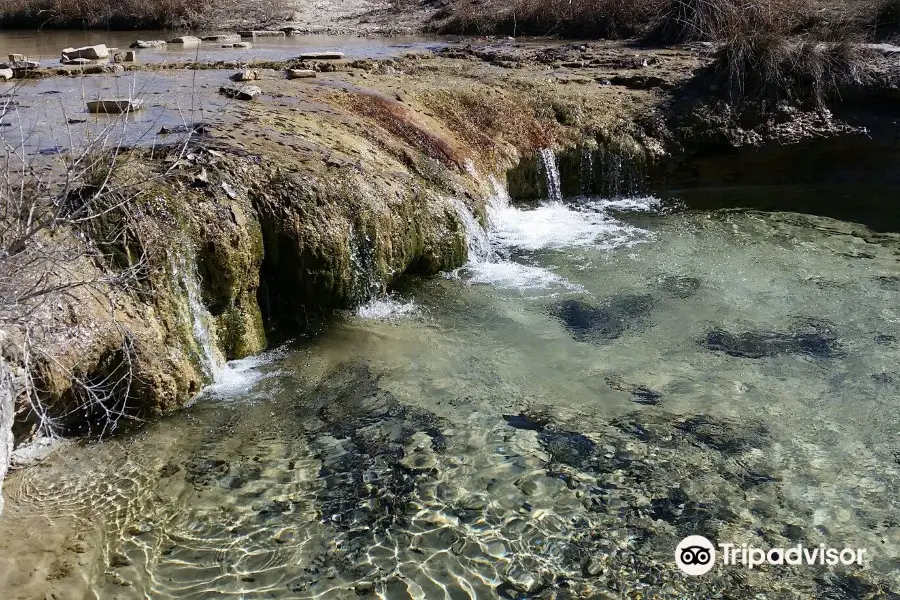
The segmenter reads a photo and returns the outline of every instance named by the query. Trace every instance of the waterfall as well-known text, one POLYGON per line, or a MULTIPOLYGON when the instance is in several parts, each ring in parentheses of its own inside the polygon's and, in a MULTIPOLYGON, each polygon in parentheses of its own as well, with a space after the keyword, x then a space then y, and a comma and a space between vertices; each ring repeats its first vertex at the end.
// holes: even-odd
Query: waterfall
POLYGON ((374 246, 368 234, 358 233, 355 227, 351 224, 348 236, 352 274, 352 301, 362 304, 374 299, 385 293, 385 285, 376 275, 376 255, 374 246))
POLYGON ((581 195, 586 198, 591 196, 594 183, 594 153, 588 145, 583 145, 581 155, 581 171, 580 175, 581 185, 581 195))
POLYGON ((540 149, 540 156, 541 164, 546 180, 548 199, 554 202, 561 202, 563 198, 561 187, 561 181, 558 163, 556 156, 553 150, 548 148, 540 149))
POLYGON ((194 340, 198 350, 198 358, 205 375, 213 382, 217 381, 221 373, 225 361, 213 343, 212 322, 212 317, 203 303, 200 288, 200 280, 195 260, 192 252, 180 252, 171 259, 173 274, 186 295, 188 313, 187 317, 190 321, 194 340))
POLYGON ((463 223, 466 233, 469 261, 474 263, 483 262, 490 262, 494 254, 487 233, 463 201, 456 199, 450 200, 463 223))

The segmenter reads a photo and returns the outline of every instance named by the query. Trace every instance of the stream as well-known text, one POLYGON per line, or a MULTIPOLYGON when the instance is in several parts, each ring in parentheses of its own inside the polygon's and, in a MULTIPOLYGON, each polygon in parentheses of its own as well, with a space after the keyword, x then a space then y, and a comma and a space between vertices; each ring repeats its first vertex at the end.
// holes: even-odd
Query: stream
POLYGON ((653 198, 548 200, 526 208, 515 206, 498 185, 485 230, 469 215, 470 264, 442 278, 409 281, 311 338, 301 339, 263 356, 229 364, 193 405, 136 432, 100 443, 72 444, 46 464, 8 477, 6 511, 0 523, 0 596, 76 598, 525 598, 720 597, 839 598, 895 597, 900 590, 900 446, 896 440, 900 334, 900 236, 848 222, 796 213, 697 209, 653 198), (754 547, 824 546, 867 549, 865 566, 717 567, 705 577, 686 577, 674 566, 673 549, 691 534, 754 547))

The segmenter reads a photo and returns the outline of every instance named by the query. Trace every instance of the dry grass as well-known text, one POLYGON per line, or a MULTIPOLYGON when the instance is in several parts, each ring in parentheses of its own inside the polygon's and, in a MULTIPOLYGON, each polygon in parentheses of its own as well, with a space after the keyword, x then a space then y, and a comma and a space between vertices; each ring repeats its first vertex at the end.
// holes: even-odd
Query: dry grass
POLYGON ((293 15, 293 3, 289 0, 218 0, 214 2, 198 2, 194 0, 5 0, 0 8, 0 25, 28 27, 106 27, 116 29, 161 28, 193 28, 214 27, 230 23, 261 25, 284 22, 293 15))
POLYGON ((675 44, 702 41, 729 41, 739 34, 746 37, 752 34, 807 34, 832 40, 853 28, 867 35, 900 35, 900 0, 448 0, 438 19, 437 30, 449 33, 488 34, 614 39, 640 37, 652 42, 675 44))
POLYGON ((517 98, 491 92, 482 88, 474 87, 468 90, 453 90, 445 89, 433 90, 422 94, 423 101, 432 110, 464 141, 469 148, 477 149, 479 155, 490 157, 492 161, 500 160, 497 149, 505 143, 509 143, 526 152, 539 148, 552 146, 554 139, 553 126, 555 122, 549 117, 542 120, 536 113, 535 107, 517 98))
POLYGON ((794 105, 811 105, 816 108, 822 108, 827 100, 840 93, 841 88, 864 86, 870 78, 869 66, 871 58, 868 50, 853 42, 837 42, 799 41, 778 35, 754 35, 746 38, 736 38, 723 45, 717 56, 713 66, 715 78, 733 101, 757 103, 759 109, 765 111, 784 101, 794 105))
POLYGON ((796 29, 804 20, 809 8, 807 0, 670 0, 654 26, 650 37, 656 41, 673 44, 703 41, 728 41, 738 37, 759 34, 787 34, 796 29))
POLYGON ((445 20, 441 27, 445 32, 477 34, 498 33, 509 35, 553 36, 597 38, 612 38, 631 37, 642 34, 667 0, 452 0, 443 13, 445 20))

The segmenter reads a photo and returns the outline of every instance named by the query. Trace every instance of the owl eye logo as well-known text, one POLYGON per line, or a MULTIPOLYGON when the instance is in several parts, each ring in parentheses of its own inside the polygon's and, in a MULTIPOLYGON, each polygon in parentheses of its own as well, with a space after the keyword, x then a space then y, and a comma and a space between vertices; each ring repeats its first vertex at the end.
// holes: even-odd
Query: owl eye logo
POLYGON ((690 546, 681 550, 680 558, 683 563, 687 565, 706 565, 711 561, 712 557, 709 549, 702 546, 690 546))
POLYGON ((692 576, 700 576, 710 571, 713 567, 715 563, 716 553, 713 545, 711 541, 704 537, 695 535, 687 537, 679 543, 675 551, 675 558, 677 566, 685 573, 692 576))

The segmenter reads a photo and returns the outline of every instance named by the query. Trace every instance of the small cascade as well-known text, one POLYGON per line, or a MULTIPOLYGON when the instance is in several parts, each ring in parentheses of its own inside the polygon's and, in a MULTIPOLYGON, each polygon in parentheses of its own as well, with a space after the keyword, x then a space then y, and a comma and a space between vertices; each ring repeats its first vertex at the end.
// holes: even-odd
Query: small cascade
POLYGON ((466 231, 469 261, 473 263, 489 262, 495 257, 487 233, 467 206, 460 199, 452 199, 451 201, 462 221, 466 231))
POLYGON ((368 234, 357 232, 355 227, 351 225, 348 240, 352 272, 353 290, 352 288, 353 301, 361 305, 383 295, 385 286, 376 273, 376 256, 374 244, 368 234))
POLYGON ((488 200, 488 216, 489 224, 493 225, 492 219, 496 219, 497 215, 503 211, 509 209, 511 205, 511 198, 507 188, 502 184, 491 174, 489 180, 493 193, 488 200))
POLYGON ((580 176, 581 188, 580 192, 582 197, 588 197, 592 196, 594 175, 594 152, 588 145, 583 145, 581 153, 581 159, 580 176))
POLYGON ((170 258, 174 277, 184 291, 187 301, 188 317, 192 327, 193 338, 198 350, 198 358, 205 375, 213 382, 217 381, 222 371, 225 361, 213 342, 212 317, 202 300, 199 276, 195 260, 192 253, 180 253, 170 258))
POLYGON ((554 202, 561 202, 563 198, 559 168, 556 156, 553 150, 548 148, 540 149, 540 156, 541 166, 545 176, 547 189, 548 199, 554 202))

